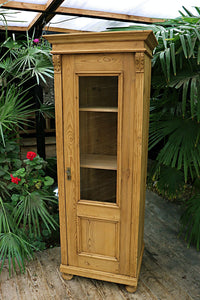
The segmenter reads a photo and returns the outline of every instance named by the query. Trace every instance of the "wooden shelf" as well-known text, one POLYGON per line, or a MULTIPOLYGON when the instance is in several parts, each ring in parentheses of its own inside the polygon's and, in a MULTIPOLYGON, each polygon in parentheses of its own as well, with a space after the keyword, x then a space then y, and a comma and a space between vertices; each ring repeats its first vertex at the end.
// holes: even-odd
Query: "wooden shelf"
POLYGON ((117 156, 104 155, 88 154, 82 154, 81 157, 81 161, 80 163, 81 167, 88 168, 102 169, 111 170, 117 170, 117 156))
POLYGON ((81 107, 80 106, 79 111, 90 112, 118 112, 118 108, 116 107, 81 107))

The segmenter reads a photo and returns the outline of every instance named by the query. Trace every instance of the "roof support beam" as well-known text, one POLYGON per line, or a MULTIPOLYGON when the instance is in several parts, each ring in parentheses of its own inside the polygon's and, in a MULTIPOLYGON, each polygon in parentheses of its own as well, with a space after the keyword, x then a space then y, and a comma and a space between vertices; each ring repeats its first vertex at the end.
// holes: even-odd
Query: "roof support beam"
MULTIPOLYGON (((52 13, 50 19, 56 14, 77 16, 94 18, 114 20, 122 21, 127 22, 151 23, 159 22, 163 22, 165 20, 161 19, 138 16, 124 14, 99 11, 90 10, 73 8, 67 7, 59 7, 59 6, 63 1, 52 0, 48 0, 47 5, 27 3, 22 2, 10 1, 5 4, 2 6, 3 8, 16 9, 21 9, 29 11, 33 11, 48 14, 52 13), (55 9, 55 5, 56 3, 60 3, 57 7, 57 9, 55 9)), ((5 0, 0 0, 0 4, 1 4, 5 3, 5 0)), ((30 29, 34 24, 34 21, 32 25, 31 23, 30 29)), ((37 18, 37 22, 39 18, 39 16, 38 15, 37 18)))
MULTIPOLYGON (((19 31, 26 32, 27 31, 27 27, 17 26, 9 26, 7 27, 6 28, 6 30, 11 31, 19 31)), ((0 26, 0 30, 5 31, 5 27, 6 26, 1 25, 0 26)))
POLYGON ((35 29, 36 35, 40 36, 42 32, 43 27, 55 16, 55 10, 65 1, 63 0, 49 0, 46 5, 45 7, 45 11, 42 11, 44 12, 38 14, 34 20, 29 26, 28 30, 30 31, 34 31, 32 30, 35 29))
POLYGON ((56 14, 69 15, 77 16, 94 18, 105 19, 122 21, 127 22, 132 22, 149 23, 162 22, 165 20, 161 19, 147 17, 137 16, 124 14, 107 12, 101 11, 90 10, 73 8, 65 7, 60 7, 56 10, 56 14))
POLYGON ((13 9, 18 10, 30 11, 37 12, 41 12, 45 11, 46 5, 40 4, 36 4, 24 2, 8 1, 5 5, 5 0, 0 0, 0 5, 2 5, 1 8, 13 9))
MULTIPOLYGON (((77 30, 69 29, 53 27, 45 26, 44 30, 45 29, 47 31, 63 33, 80 33, 85 32, 87 31, 77 30)), ((11 31, 18 31, 25 32, 27 31, 27 27, 17 26, 9 26, 7 27, 6 28, 6 30, 11 31)), ((5 27, 6 26, 1 25, 0 26, 0 32, 1 30, 5 31, 5 27)))

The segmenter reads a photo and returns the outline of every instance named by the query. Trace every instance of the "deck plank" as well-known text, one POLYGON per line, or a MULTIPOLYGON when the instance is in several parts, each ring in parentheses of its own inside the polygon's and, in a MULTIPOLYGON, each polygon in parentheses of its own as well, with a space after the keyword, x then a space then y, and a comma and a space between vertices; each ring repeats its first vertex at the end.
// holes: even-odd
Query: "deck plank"
POLYGON ((193 247, 188 248, 183 239, 178 239, 179 219, 181 211, 178 206, 165 200, 151 192, 147 190, 146 202, 145 225, 145 249, 137 292, 133 294, 128 293, 122 285, 75 276, 71 281, 65 281, 62 277, 59 271, 60 257, 60 248, 58 247, 37 253, 35 259, 27 263, 27 270, 25 274, 20 274, 18 270, 10 279, 7 265, 5 265, 0 276, 0 300, 79 300, 151 300, 165 299, 170 300, 178 299, 185 300, 200 300, 200 253, 193 247))

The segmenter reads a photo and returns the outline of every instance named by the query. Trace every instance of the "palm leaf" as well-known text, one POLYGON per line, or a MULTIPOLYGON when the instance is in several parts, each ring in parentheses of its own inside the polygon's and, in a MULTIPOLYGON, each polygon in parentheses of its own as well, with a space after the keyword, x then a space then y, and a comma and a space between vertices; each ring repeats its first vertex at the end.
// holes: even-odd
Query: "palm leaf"
POLYGON ((198 78, 197 83, 197 121, 199 124, 200 120, 200 83, 198 78))
POLYGON ((188 16, 193 17, 195 16, 184 6, 182 6, 183 10, 185 11, 188 16))
POLYGON ((198 66, 200 63, 200 46, 199 44, 198 48, 197 61, 198 66))
POLYGON ((32 114, 33 110, 29 108, 33 105, 29 104, 28 105, 29 99, 25 99, 27 93, 25 93, 20 90, 16 89, 16 86, 13 84, 7 86, 6 90, 5 91, 2 87, 2 91, 0 95, 0 112, 1 110, 0 119, 0 135, 5 147, 5 145, 4 134, 5 130, 14 130, 16 131, 18 127, 21 127, 21 125, 26 124, 27 118, 32 114))
POLYGON ((46 196, 41 192, 34 191, 26 196, 21 198, 21 199, 17 206, 15 207, 14 212, 14 219, 18 226, 22 223, 23 223, 23 227, 24 231, 25 229, 28 224, 28 229, 30 234, 34 234, 36 236, 41 236, 40 227, 40 221, 41 219, 44 223, 48 231, 51 232, 51 228, 55 230, 58 225, 50 214, 47 208, 47 204, 45 203, 54 202, 52 203, 57 203, 57 199, 54 197, 48 197, 46 196))
POLYGON ((161 32, 162 39, 165 49, 167 49, 167 31, 163 30, 161 32))
POLYGON ((186 34, 185 35, 187 39, 187 44, 189 49, 189 53, 188 55, 189 59, 193 54, 194 56, 194 46, 192 42, 191 35, 188 33, 186 34))
POLYGON ((176 198, 178 193, 181 191, 184 184, 184 175, 182 171, 175 169, 177 168, 173 168, 166 166, 162 165, 159 169, 159 175, 156 184, 156 186, 158 190, 163 196, 167 196, 169 198, 176 198))
POLYGON ((182 48, 186 59, 188 57, 187 52, 186 44, 184 35, 180 35, 180 42, 181 40, 182 48))
POLYGON ((185 239, 188 243, 188 248, 191 244, 195 244, 198 251, 200 250, 200 194, 196 194, 185 203, 184 207, 184 211, 180 219, 181 226, 180 233, 179 235, 184 234, 185 238, 185 239))
POLYGON ((9 275, 11 275, 12 267, 12 265, 14 270, 16 273, 16 262, 21 272, 24 272, 25 270, 24 260, 27 259, 31 259, 32 257, 32 246, 21 237, 11 232, 7 232, 5 233, 0 233, 0 259, 1 263, 0 274, 2 270, 6 259, 8 259, 9 273, 9 275))
POLYGON ((167 141, 159 153, 157 159, 161 164, 179 169, 183 169, 186 182, 188 178, 188 173, 192 177, 197 176, 200 172, 200 146, 199 142, 197 138, 200 134, 200 126, 191 120, 179 119, 173 119, 175 120, 170 120, 159 122, 155 125, 150 125, 150 136, 149 141, 152 148, 157 144, 164 139, 167 139, 167 141))
POLYGON ((200 8, 195 6, 195 8, 198 14, 200 15, 200 8))
POLYGON ((175 50, 175 45, 176 44, 172 43, 170 45, 171 56, 173 69, 174 75, 176 75, 176 65, 175 50))
POLYGON ((192 118, 194 118, 195 108, 195 102, 197 97, 197 93, 196 78, 195 76, 193 79, 192 77, 191 83, 190 96, 190 100, 191 114, 192 118))
POLYGON ((188 89, 188 87, 190 79, 186 79, 183 84, 183 88, 182 99, 182 112, 184 118, 186 111, 186 104, 188 89))
POLYGON ((167 76, 168 81, 170 81, 170 62, 171 58, 170 53, 170 48, 167 48, 165 51, 166 62, 167 76))
POLYGON ((166 64, 165 57, 165 52, 161 52, 159 56, 160 56, 160 61, 163 72, 166 78, 167 78, 166 64))

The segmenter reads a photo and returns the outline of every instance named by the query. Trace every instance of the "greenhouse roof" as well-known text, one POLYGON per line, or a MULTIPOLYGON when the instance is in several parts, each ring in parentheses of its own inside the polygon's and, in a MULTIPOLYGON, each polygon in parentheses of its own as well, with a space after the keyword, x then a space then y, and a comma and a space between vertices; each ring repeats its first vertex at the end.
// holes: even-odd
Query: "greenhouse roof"
MULTIPOLYGON (((175 18, 181 16, 179 11, 183 11, 182 7, 184 6, 191 12, 195 14, 195 6, 199 7, 199 0, 170 0, 166 1, 154 0, 125 0, 121 1, 111 0, 84 0, 26 0, 22 1, 18 0, 12 1, 0 0, 0 13, 2 12, 6 13, 7 28, 11 30, 24 31, 39 27, 51 31, 65 32, 74 30, 83 31, 102 31, 110 27, 125 26, 131 25, 137 22, 144 23, 152 23, 164 19, 175 18)), ((0 22, 0 29, 5 29, 5 23, 1 17, 0 22)))

